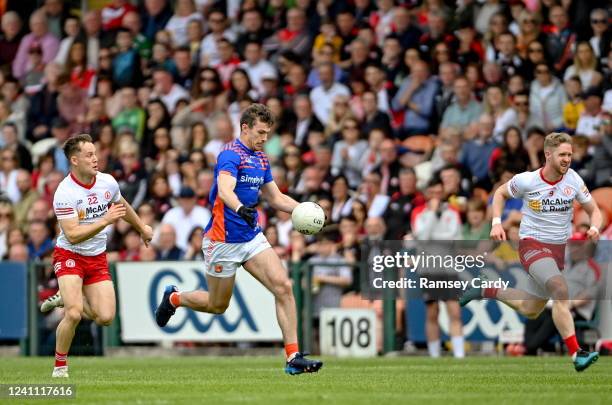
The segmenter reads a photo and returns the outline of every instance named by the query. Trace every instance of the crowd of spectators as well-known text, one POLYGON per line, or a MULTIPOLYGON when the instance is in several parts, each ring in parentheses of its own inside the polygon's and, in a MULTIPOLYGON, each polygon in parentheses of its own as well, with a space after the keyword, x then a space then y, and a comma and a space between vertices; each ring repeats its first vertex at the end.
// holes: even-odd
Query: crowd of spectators
MULTIPOLYGON (((154 245, 147 249, 125 222, 108 229, 110 260, 171 260, 200 258, 201 231, 211 216, 210 191, 216 157, 225 143, 239 136, 239 114, 252 102, 266 103, 277 119, 265 148, 278 188, 301 201, 315 200, 326 210, 335 243, 327 235, 317 243, 292 230, 290 216, 260 204, 260 221, 271 244, 286 263, 324 256, 359 261, 358 243, 365 238, 487 239, 490 198, 494 189, 518 172, 537 169, 543 165, 543 137, 551 131, 570 132, 575 143, 573 166, 592 190, 612 186, 612 35, 609 2, 568 0, 453 1, 433 0, 173 0, 108 0, 101 10, 74 8, 75 2, 52 0, 29 1, 0 1, 0 258, 14 260, 49 259, 58 228, 51 206, 55 190, 70 168, 60 146, 71 134, 90 132, 96 144, 100 171, 111 173, 120 184, 121 193, 155 231, 154 245), (439 222, 420 232, 418 225, 433 210, 439 222)), ((346 273, 331 277, 325 269, 315 273, 315 284, 330 282, 343 291, 359 292, 358 278, 346 273)), ((507 230, 519 224, 521 201, 509 200, 503 218, 507 230)))

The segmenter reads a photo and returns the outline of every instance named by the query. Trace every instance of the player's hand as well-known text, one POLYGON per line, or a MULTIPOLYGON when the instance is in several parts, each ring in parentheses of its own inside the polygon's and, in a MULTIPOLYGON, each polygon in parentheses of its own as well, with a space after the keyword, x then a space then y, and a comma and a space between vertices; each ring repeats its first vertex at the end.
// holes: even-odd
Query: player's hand
POLYGON ((237 212, 247 223, 249 226, 254 228, 257 224, 256 220, 256 216, 257 210, 253 207, 247 207, 243 205, 242 205, 238 208, 237 212))
POLYGON ((125 216, 127 212, 127 208, 122 204, 111 204, 107 212, 103 217, 106 222, 109 225, 116 222, 116 221, 125 216))
POLYGON ((490 234, 490 238, 497 241, 505 241, 506 239, 506 234, 501 224, 497 224, 492 227, 490 234))
POLYGON ((145 225, 141 233, 141 237, 144 243, 145 247, 149 248, 149 244, 153 237, 153 230, 151 226, 147 225, 145 225))
POLYGON ((587 231, 586 235, 588 238, 590 240, 595 242, 596 241, 599 239, 600 233, 598 229, 594 226, 593 226, 587 231))

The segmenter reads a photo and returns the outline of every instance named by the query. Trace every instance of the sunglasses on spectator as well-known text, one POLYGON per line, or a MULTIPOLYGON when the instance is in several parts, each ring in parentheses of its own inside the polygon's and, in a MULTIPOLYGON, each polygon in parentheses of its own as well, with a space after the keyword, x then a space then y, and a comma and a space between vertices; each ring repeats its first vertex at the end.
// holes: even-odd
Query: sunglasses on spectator
POLYGON ((592 19, 589 21, 593 24, 605 24, 607 23, 606 19, 592 19))

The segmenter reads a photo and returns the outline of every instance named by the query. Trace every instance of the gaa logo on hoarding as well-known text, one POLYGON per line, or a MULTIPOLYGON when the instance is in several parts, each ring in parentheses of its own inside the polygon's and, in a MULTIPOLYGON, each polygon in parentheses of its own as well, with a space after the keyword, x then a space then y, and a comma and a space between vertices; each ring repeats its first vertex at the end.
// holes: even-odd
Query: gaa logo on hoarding
MULTIPOLYGON (((175 326, 169 325, 160 329, 167 333, 172 334, 179 332, 188 322, 200 333, 206 333, 216 321, 226 333, 232 333, 239 327, 242 322, 246 322, 246 326, 253 332, 259 332, 253 317, 250 313, 239 287, 235 285, 233 296, 238 309, 239 314, 238 318, 234 321, 229 320, 225 315, 219 315, 211 316, 209 321, 202 321, 197 312, 190 310, 184 311, 185 317, 175 326)), ((157 273, 151 282, 149 290, 149 299, 151 311, 151 316, 155 319, 155 311, 157 307, 160 288, 165 285, 173 283, 179 284, 183 283, 183 279, 176 271, 169 269, 164 269, 157 273)), ((197 285, 188 288, 195 289, 200 289, 208 291, 206 279, 198 269, 191 269, 197 280, 197 285)))

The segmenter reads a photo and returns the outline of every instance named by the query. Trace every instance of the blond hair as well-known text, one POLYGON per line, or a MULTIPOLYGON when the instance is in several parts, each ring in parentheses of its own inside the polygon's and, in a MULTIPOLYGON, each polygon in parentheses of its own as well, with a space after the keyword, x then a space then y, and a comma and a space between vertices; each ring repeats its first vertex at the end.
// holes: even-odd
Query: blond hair
POLYGON ((572 145, 572 140, 571 136, 566 133, 554 132, 546 136, 544 143, 544 149, 554 149, 560 146, 561 144, 566 143, 572 145))

